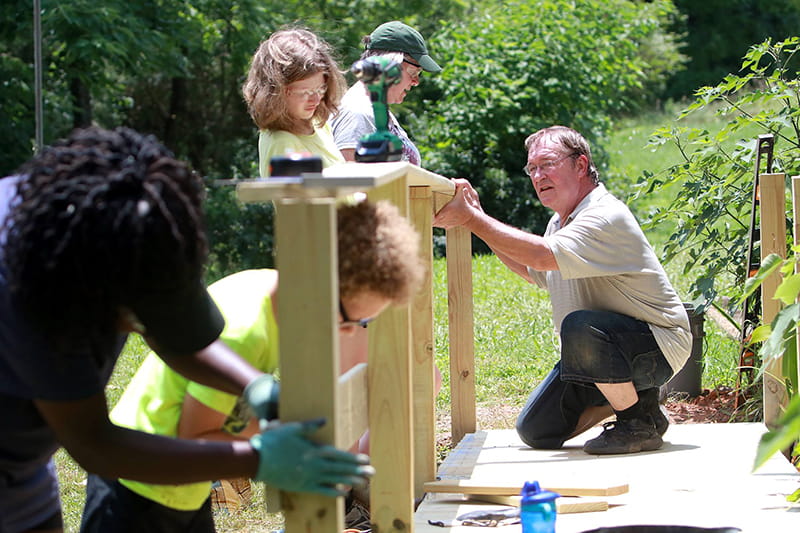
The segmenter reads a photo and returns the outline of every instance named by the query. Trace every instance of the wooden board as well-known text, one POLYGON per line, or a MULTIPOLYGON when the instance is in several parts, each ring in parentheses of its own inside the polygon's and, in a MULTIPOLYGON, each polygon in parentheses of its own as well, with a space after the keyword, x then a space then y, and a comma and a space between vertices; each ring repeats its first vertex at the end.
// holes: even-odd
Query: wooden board
MULTIPOLYGON (((560 497, 555 500, 556 506, 557 514, 564 514, 605 511, 609 509, 609 504, 607 500, 602 499, 578 497, 560 497)), ((520 505, 521 496, 485 495, 476 494, 467 496, 470 500, 501 504, 516 507, 520 505)))
MULTIPOLYGON (((434 351, 433 270, 433 250, 431 246, 420 246, 420 256, 425 267, 425 276, 411 304, 413 395, 414 459, 414 498, 420 498, 424 495, 423 482, 436 478, 436 434, 435 399, 437 395, 435 374, 434 351)), ((433 194, 428 186, 411 186, 409 190, 409 208, 412 223, 420 235, 422 243, 432 242, 433 194)))
MULTIPOLYGON (((412 369, 410 311, 408 306, 391 306, 380 314, 370 327, 368 360, 370 451, 371 462, 377 473, 370 483, 370 517, 374 530, 386 533, 402 529, 407 531, 412 528, 413 514, 413 487, 414 460, 411 375, 412 369)), ((370 201, 390 200, 405 217, 408 213, 408 192, 404 179, 399 179, 367 192, 370 201)))
POLYGON ((359 363, 339 377, 337 395, 337 428, 335 446, 341 449, 349 449, 361 436, 368 428, 368 390, 367 363, 359 363))
MULTIPOLYGON (((514 496, 520 494, 521 485, 511 485, 501 482, 474 480, 454 480, 442 480, 425 483, 426 492, 486 495, 514 496)), ((600 481, 593 485, 591 480, 587 480, 586 485, 561 485, 557 483, 547 483, 541 486, 545 490, 549 490, 564 496, 613 496, 626 493, 629 489, 628 484, 610 485, 603 485, 600 481)))
MULTIPOLYGON (((761 223, 760 234, 761 264, 763 265, 767 255, 776 254, 782 258, 786 258, 786 222, 784 205, 785 201, 785 174, 762 174, 759 179, 760 189, 760 206, 761 223)), ((765 370, 763 377, 763 411, 764 421, 767 427, 775 428, 780 417, 788 402, 788 398, 783 376, 782 357, 771 357, 764 362, 765 370)), ((766 324, 770 324, 782 307, 781 301, 773 297, 782 280, 782 275, 777 271, 764 279, 761 288, 762 321, 766 324)))
POLYGON ((452 444, 458 444, 466 433, 473 433, 476 429, 475 378, 474 333, 471 240, 471 233, 463 227, 457 227, 446 230, 446 238, 448 297, 448 315, 450 351, 451 422, 452 444))

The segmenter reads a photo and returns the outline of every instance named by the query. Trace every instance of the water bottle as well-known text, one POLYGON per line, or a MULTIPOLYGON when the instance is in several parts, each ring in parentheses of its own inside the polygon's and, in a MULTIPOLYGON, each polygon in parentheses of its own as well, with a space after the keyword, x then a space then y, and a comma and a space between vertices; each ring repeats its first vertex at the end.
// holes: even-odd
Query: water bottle
POLYGON ((541 489, 537 480, 532 482, 526 482, 521 492, 520 514, 522 529, 522 533, 555 533, 556 511, 555 499, 559 496, 557 493, 541 489))

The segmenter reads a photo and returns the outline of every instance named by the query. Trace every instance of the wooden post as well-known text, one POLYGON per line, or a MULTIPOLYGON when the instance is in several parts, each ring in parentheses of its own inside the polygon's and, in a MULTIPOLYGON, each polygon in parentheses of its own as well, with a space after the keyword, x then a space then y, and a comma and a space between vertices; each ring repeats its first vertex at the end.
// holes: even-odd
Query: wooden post
POLYGON ((452 445, 457 445, 466 433, 473 433, 476 429, 475 380, 473 310, 472 293, 473 295, 471 256, 471 232, 458 226, 447 231, 446 252, 447 258, 450 364, 451 401, 452 407, 451 417, 452 445))
MULTIPOLYGON (((278 297, 278 313, 280 324, 281 420, 285 422, 306 420, 323 416, 329 422, 313 436, 319 442, 330 444, 336 443, 337 386, 339 369, 338 320, 338 294, 335 203, 333 199, 279 200, 280 217, 276 221, 277 266, 280 273, 280 286, 286 288, 286 297, 278 297)), ((344 517, 343 499, 308 494, 283 492, 281 500, 287 533, 342 531, 344 517)))
MULTIPOLYGON (((767 256, 773 253, 786 258, 785 188, 785 174, 762 174, 760 178, 761 254, 761 265, 767 256)), ((765 362, 763 401, 764 401, 764 422, 768 427, 773 428, 782 412, 782 406, 786 405, 787 396, 782 371, 782 360, 778 358, 765 362)), ((770 324, 781 309, 781 302, 773 297, 781 280, 779 271, 767 277, 761 286, 763 323, 770 324)))
POLYGON ((420 235, 420 253, 426 268, 426 274, 422 284, 412 303, 411 324, 412 345, 414 430, 415 461, 414 466, 414 494, 416 499, 424 495, 424 483, 435 479, 436 474, 435 425, 435 360, 434 356, 433 263, 432 235, 433 195, 430 186, 411 186, 409 190, 410 213, 413 224, 420 235))
MULTIPOLYGON (((413 530, 414 459, 411 387, 412 371, 410 306, 393 306, 384 311, 370 328, 368 370, 370 387, 369 398, 370 454, 372 464, 378 473, 372 480, 370 488, 370 515, 373 531, 407 533, 413 530)), ((405 177, 370 190, 367 194, 371 201, 388 200, 395 204, 403 215, 408 216, 408 192, 405 177)))

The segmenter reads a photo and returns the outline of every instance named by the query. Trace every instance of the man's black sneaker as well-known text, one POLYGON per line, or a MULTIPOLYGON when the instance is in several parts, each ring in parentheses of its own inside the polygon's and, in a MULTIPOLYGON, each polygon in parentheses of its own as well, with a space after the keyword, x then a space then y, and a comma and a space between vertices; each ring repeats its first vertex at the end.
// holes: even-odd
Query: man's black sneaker
POLYGON ((665 408, 659 404, 656 404, 655 409, 651 413, 654 423, 658 435, 662 437, 668 428, 669 424, 669 418, 665 412, 665 408))
POLYGON ((655 388, 642 390, 638 392, 639 397, 639 401, 645 413, 649 414, 652 418, 659 436, 663 436, 669 425, 669 419, 664 408, 659 401, 659 389, 655 388))
POLYGON ((643 451, 650 451, 659 449, 663 444, 663 440, 657 431, 653 421, 650 416, 644 419, 618 420, 603 424, 603 433, 594 439, 587 441, 583 447, 585 453, 596 455, 637 453, 643 451))

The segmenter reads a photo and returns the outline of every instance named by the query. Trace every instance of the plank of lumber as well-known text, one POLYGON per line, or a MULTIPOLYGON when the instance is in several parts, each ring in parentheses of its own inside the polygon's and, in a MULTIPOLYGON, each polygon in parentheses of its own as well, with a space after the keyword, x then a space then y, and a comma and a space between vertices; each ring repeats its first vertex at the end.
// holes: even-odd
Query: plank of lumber
MULTIPOLYGON (((785 194, 785 174, 762 174, 759 178, 761 227, 760 236, 761 264, 764 264, 766 257, 773 253, 786 258, 786 219, 784 214, 785 194)), ((768 428, 774 429, 780 416, 788 402, 786 389, 783 376, 782 357, 776 356, 764 361, 765 372, 763 374, 763 419, 768 428)), ((761 297, 762 319, 765 324, 771 323, 782 307, 781 301, 773 297, 782 279, 780 272, 776 271, 763 280, 761 287, 761 297)))
MULTIPOLYGON (((606 511, 609 507, 608 501, 600 499, 577 497, 560 497, 555 500, 558 514, 566 514, 590 512, 606 511)), ((520 500, 520 496, 491 495, 471 494, 467 498, 473 500, 512 506, 519 506, 520 500)))
MULTIPOLYGON (((421 498, 424 494, 423 483, 428 480, 436 479, 436 428, 435 405, 436 391, 435 387, 433 285, 433 246, 421 246, 420 256, 425 267, 425 276, 416 295, 411 302, 412 367, 414 452, 414 498, 421 498)), ((413 186, 408 188, 409 198, 409 210, 413 225, 420 235, 422 242, 432 242, 433 194, 428 186, 413 186)))
POLYGON ((337 416, 338 424, 335 445, 341 449, 348 449, 368 429, 368 372, 366 363, 360 363, 339 377, 337 393, 337 416))
MULTIPOLYGON (((450 479, 428 482, 424 486, 426 492, 450 493, 512 496, 520 494, 521 486, 517 485, 510 486, 502 483, 482 482, 460 479, 450 479)), ((626 493, 629 489, 628 484, 622 484, 609 486, 595 485, 571 486, 554 483, 543 483, 539 480, 543 489, 552 491, 564 496, 612 496, 626 493)))
POLYGON ((474 332, 471 239, 471 233, 463 227, 455 227, 446 230, 446 240, 450 355, 451 421, 452 444, 458 444, 466 434, 476 432, 474 332))

